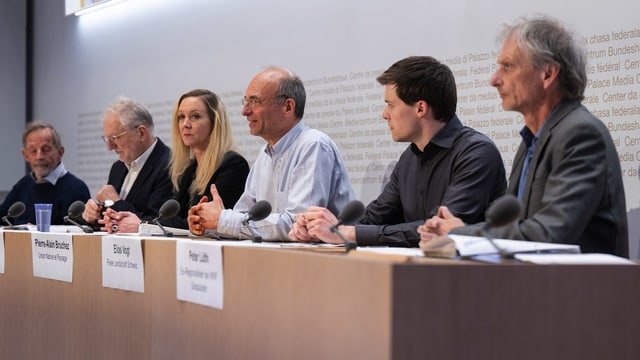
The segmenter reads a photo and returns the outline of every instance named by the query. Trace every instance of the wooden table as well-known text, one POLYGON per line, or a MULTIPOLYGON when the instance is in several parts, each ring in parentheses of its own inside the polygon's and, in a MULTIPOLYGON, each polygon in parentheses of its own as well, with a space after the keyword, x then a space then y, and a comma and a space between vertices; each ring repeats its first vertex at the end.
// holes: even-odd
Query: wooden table
POLYGON ((503 264, 488 264, 435 259, 371 256, 356 251, 349 254, 255 247, 224 247, 224 308, 220 310, 176 299, 176 272, 175 241, 143 240, 145 264, 145 294, 101 287, 101 237, 96 235, 74 235, 74 261, 73 284, 33 277, 30 233, 5 232, 5 274, 0 274, 0 359, 429 359, 640 359, 640 268, 636 266, 582 266, 503 264))

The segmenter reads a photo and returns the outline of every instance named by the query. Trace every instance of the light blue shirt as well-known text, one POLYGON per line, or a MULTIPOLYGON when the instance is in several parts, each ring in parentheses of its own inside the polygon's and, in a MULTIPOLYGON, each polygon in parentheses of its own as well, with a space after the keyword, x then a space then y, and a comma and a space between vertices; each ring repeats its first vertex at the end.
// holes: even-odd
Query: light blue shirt
POLYGON ((254 223, 264 241, 277 241, 288 240, 288 233, 295 219, 295 214, 302 213, 310 206, 324 206, 336 215, 350 201, 355 197, 342 157, 336 145, 329 136, 315 129, 309 128, 300 121, 272 147, 267 144, 261 150, 248 176, 244 192, 233 209, 223 210, 219 217, 217 233, 225 237, 243 239, 251 239, 251 233, 242 224, 249 208, 259 200, 266 200, 272 205, 272 213, 265 219, 254 223))

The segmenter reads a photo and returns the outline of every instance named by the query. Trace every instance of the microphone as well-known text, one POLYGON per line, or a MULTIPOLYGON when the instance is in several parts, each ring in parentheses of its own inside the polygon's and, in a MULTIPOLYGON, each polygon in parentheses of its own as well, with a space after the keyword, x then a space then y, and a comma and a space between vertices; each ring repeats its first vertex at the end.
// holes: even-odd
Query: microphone
POLYGON ((253 205, 248 211, 246 217, 242 222, 243 225, 248 228, 251 233, 253 237, 252 241, 258 243, 262 242, 262 237, 257 230, 252 222, 262 220, 271 214, 272 208, 269 202, 265 200, 260 200, 253 205))
POLYGON ((484 237, 488 240, 493 247, 497 250, 499 255, 503 258, 513 258, 513 254, 498 246, 489 232, 491 228, 499 227, 507 225, 511 223, 517 219, 521 211, 521 204, 515 196, 511 195, 505 195, 495 201, 486 212, 485 217, 486 222, 479 232, 484 237))
POLYGON ((339 222, 330 228, 331 232, 336 233, 340 238, 343 242, 345 246, 345 250, 347 253, 353 249, 357 248, 357 244, 353 241, 348 240, 342 235, 338 229, 340 225, 348 224, 352 224, 359 220, 362 216, 364 214, 365 208, 363 203, 357 200, 353 200, 346 205, 339 213, 337 217, 339 222))
MULTIPOLYGON (((163 233, 162 235, 167 237, 171 237, 174 235, 172 232, 168 231, 160 224, 159 219, 169 219, 175 216, 180 210, 180 205, 177 200, 173 199, 169 199, 160 207, 158 217, 157 217, 151 221, 161 229, 163 233)), ((157 233, 152 235, 158 235, 157 233)))
POLYGON ((93 229, 89 226, 80 224, 73 219, 77 219, 81 217, 84 211, 85 207, 84 203, 80 200, 77 200, 70 205, 68 209, 68 215, 63 218, 64 221, 73 225, 80 227, 84 233, 93 233, 93 229))
POLYGON ((14 226, 7 218, 15 218, 20 216, 24 213, 25 209, 25 205, 22 201, 17 201, 10 206, 8 210, 6 215, 2 217, 2 221, 8 224, 8 229, 15 230, 29 230, 24 226, 14 226))

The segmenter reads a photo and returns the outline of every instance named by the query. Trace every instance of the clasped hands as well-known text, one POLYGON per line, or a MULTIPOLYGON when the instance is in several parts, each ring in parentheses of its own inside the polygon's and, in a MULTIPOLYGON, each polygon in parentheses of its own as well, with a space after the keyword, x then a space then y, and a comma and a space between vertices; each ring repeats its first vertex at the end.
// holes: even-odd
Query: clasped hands
MULTIPOLYGON (((310 207, 306 212, 296 215, 296 219, 288 235, 291 240, 303 242, 316 242, 320 241, 333 244, 342 244, 343 242, 337 234, 331 232, 331 227, 335 225, 338 221, 335 215, 325 208, 321 207, 310 207)), ((417 231, 420 235, 420 248, 429 247, 429 242, 436 236, 448 234, 455 227, 463 226, 464 222, 460 219, 454 216, 446 206, 440 206, 437 214, 418 227, 417 231)), ((344 237, 355 242, 355 227, 342 225, 339 230, 344 237)))
POLYGON ((190 232, 198 236, 203 235, 206 229, 217 229, 220 214, 225 208, 224 204, 217 190, 215 184, 212 184, 210 188, 212 198, 210 202, 206 196, 203 196, 196 205, 192 206, 189 210, 187 219, 190 232))
MULTIPOLYGON (((331 227, 338 223, 336 216, 327 209, 322 207, 313 206, 308 208, 306 212, 296 215, 295 221, 292 226, 288 234, 291 240, 302 242, 323 242, 333 244, 342 244, 343 242, 339 236, 331 231, 331 227)), ((355 240, 355 226, 339 226, 339 230, 344 237, 351 240, 355 240)))
POLYGON ((466 224, 459 218, 454 216, 446 206, 440 206, 438 209, 438 213, 431 218, 426 220, 423 225, 418 226, 417 231, 420 235, 419 247, 424 251, 435 250, 442 247, 442 243, 438 241, 438 243, 431 241, 437 236, 447 235, 453 228, 463 226, 466 224))
POLYGON ((115 233, 119 232, 126 233, 136 233, 141 222, 140 218, 134 213, 127 211, 116 211, 108 207, 103 213, 103 217, 97 221, 101 226, 100 230, 110 233, 115 233))

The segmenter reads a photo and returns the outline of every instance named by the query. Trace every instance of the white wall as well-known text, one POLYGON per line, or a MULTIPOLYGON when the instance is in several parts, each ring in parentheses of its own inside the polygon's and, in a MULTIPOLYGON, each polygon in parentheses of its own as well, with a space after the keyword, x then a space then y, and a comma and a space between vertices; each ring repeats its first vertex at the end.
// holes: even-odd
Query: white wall
MULTIPOLYGON (((252 162, 262 140, 248 135, 244 119, 240 114, 239 101, 250 78, 265 66, 278 65, 290 68, 304 79, 309 93, 306 123, 329 133, 342 149, 356 191, 364 202, 372 199, 379 191, 382 178, 390 162, 395 159, 407 144, 392 144, 385 122, 381 120, 382 89, 375 81, 375 76, 395 61, 409 55, 431 55, 447 62, 456 73, 460 97, 458 113, 463 121, 492 136, 502 151, 508 172, 519 138, 517 131, 523 126, 520 115, 501 111, 495 91, 487 84, 498 48, 494 38, 501 23, 522 15, 540 12, 551 14, 565 21, 584 36, 591 53, 591 79, 610 82, 615 78, 627 79, 627 84, 601 86, 594 82, 588 88, 589 108, 600 113, 618 142, 625 179, 628 210, 640 208, 637 171, 640 158, 640 130, 636 127, 640 105, 637 95, 640 78, 640 29, 637 20, 640 3, 616 0, 606 2, 567 0, 514 1, 498 0, 489 3, 470 1, 433 2, 420 0, 373 1, 369 0, 273 1, 247 0, 129 0, 95 14, 79 17, 64 17, 64 0, 35 0, 36 35, 34 112, 36 116, 54 122, 63 133, 66 146, 65 165, 89 182, 93 192, 105 181, 109 165, 116 157, 106 153, 100 139, 100 111, 119 94, 137 98, 153 110, 160 136, 168 140, 170 113, 175 100, 182 92, 199 87, 208 88, 222 95, 233 119, 235 138, 243 154, 252 162), (626 39, 616 40, 611 37, 619 31, 632 31, 626 39), (613 100, 612 93, 625 93, 623 101, 613 100), (630 114, 613 114, 622 110, 630 114)), ((640 230, 633 230, 631 253, 637 255, 640 230)))
POLYGON ((0 4, 0 122, 0 146, 4 149, 0 153, 0 163, 3 169, 0 173, 0 198, 4 196, 13 185, 25 173, 25 163, 21 155, 21 135, 25 125, 26 107, 25 100, 26 78, 26 3, 22 0, 3 0, 0 4))

